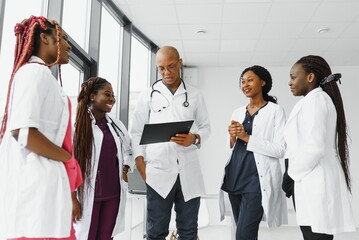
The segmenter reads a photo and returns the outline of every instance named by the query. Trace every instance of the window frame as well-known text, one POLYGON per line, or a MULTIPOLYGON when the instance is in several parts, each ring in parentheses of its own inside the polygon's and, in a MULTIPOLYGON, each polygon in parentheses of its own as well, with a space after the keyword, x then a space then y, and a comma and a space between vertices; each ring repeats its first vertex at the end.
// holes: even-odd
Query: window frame
MULTIPOLYGON (((139 30, 120 9, 113 0, 91 0, 91 6, 89 20, 89 26, 88 53, 69 35, 69 44, 71 45, 72 49, 70 56, 71 61, 83 72, 83 81, 86 81, 89 77, 98 75, 99 53, 100 45, 101 23, 102 6, 106 7, 112 15, 116 21, 118 21, 123 28, 122 41, 122 46, 119 47, 122 49, 122 55, 118 55, 121 59, 121 68, 120 97, 121 107, 119 113, 120 119, 126 127, 128 126, 130 82, 130 67, 131 45, 131 37, 133 36, 144 44, 151 52, 149 75, 151 85, 156 80, 158 75, 155 63, 155 55, 158 49, 158 46, 139 30)), ((62 24, 64 0, 44 0, 43 4, 44 8, 44 15, 49 18, 58 21, 60 25, 62 24)), ((3 31, 4 13, 7 0, 0 0, 0 35, 3 31)), ((58 71, 56 68, 52 68, 52 72, 57 79, 58 76, 58 71)), ((1 39, 0 37, 0 47, 1 45, 1 39)))

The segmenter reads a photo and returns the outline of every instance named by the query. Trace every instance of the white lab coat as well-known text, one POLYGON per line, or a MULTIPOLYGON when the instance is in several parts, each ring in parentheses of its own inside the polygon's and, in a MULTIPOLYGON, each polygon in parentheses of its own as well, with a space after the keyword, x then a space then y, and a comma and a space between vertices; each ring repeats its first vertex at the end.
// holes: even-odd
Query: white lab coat
POLYGON ((179 174, 182 189, 185 201, 198 197, 205 194, 205 189, 197 151, 198 147, 195 145, 184 147, 172 142, 159 143, 146 145, 139 145, 145 123, 158 123, 190 120, 194 120, 194 124, 190 130, 190 132, 199 134, 201 138, 201 143, 205 142, 210 133, 210 125, 206 107, 202 96, 198 90, 186 84, 189 104, 188 108, 183 106, 185 99, 185 90, 182 83, 173 95, 161 80, 153 87, 162 93, 153 96, 152 103, 150 96, 152 89, 150 88, 143 92, 138 100, 138 104, 133 117, 133 126, 131 132, 135 158, 138 156, 143 156, 146 162, 146 183, 150 186, 160 195, 165 199, 172 188, 179 174), (159 112, 151 111, 151 105, 158 105, 165 104, 166 108, 159 112))
MULTIPOLYGON (((11 238, 25 237, 48 238, 61 238, 70 236, 72 205, 70 187, 68 177, 63 163, 45 158, 29 151, 18 143, 12 136, 10 131, 16 129, 36 128, 56 145, 62 146, 69 120, 68 98, 47 66, 34 63, 25 65, 19 69, 15 75, 12 91, 7 131, 0 148, 0 237, 11 238)), ((39 57, 31 57, 30 61, 43 62, 39 57)))
MULTIPOLYGON (((286 118, 285 113, 282 107, 269 101, 267 105, 259 111, 254 120, 252 134, 249 139, 247 146, 247 150, 253 152, 256 163, 260 183, 262 198, 262 204, 264 212, 262 220, 266 222, 268 227, 277 227, 288 222, 286 201, 284 193, 281 188, 282 178, 282 174, 280 160, 284 155, 285 151, 285 143, 283 137, 283 132, 286 118)), ((235 120, 242 123, 245 117, 246 109, 246 105, 237 109, 233 112, 231 120, 235 120)), ((227 206, 224 201, 224 194, 228 194, 222 190, 220 192, 220 202, 221 220, 223 220, 226 212, 229 212, 230 206, 227 206)), ((229 163, 234 147, 230 149, 228 136, 226 149, 228 149, 227 157, 228 161, 226 165, 229 163)))
POLYGON ((355 231, 355 225, 351 205, 350 195, 345 182, 345 179, 338 155, 336 145, 337 138, 336 129, 336 123, 337 115, 335 107, 330 97, 319 87, 310 92, 296 104, 291 113, 286 124, 284 136, 287 144, 287 151, 286 155, 289 159, 289 165, 288 174, 295 182, 294 189, 295 193, 296 213, 298 224, 302 226, 311 226, 313 232, 321 233, 334 234, 346 231, 355 231))
MULTIPOLYGON (((110 117, 106 114, 107 123, 115 141, 118 151, 117 156, 119 163, 119 179, 121 187, 120 199, 120 203, 115 226, 112 233, 112 237, 114 237, 125 229, 125 209, 127 196, 128 184, 122 179, 122 165, 129 165, 132 170, 134 166, 134 161, 131 144, 131 139, 125 127, 121 121, 110 117), (114 131, 114 127, 111 124, 112 120, 121 129, 122 135, 119 130, 114 131), (120 137, 115 133, 117 132, 126 140, 121 142, 120 137)), ((96 121, 91 113, 92 123, 92 127, 94 139, 94 145, 92 153, 91 169, 92 175, 89 180, 84 182, 84 191, 85 189, 83 208, 82 218, 75 223, 76 237, 80 240, 88 239, 88 237, 91 221, 94 199, 94 194, 95 184, 103 138, 103 131, 96 125, 96 121)))

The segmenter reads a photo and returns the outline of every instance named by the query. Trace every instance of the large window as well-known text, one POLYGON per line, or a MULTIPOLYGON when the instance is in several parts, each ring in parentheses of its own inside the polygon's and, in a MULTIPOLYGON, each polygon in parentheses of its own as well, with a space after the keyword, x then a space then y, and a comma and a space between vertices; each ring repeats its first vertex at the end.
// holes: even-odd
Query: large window
POLYGON ((70 99, 71 101, 72 112, 71 113, 73 121, 72 122, 74 123, 76 113, 77 103, 77 97, 81 87, 81 83, 83 82, 83 71, 70 61, 69 64, 62 65, 61 68, 61 75, 63 87, 64 90, 70 99))
MULTIPOLYGON (((64 90, 70 97, 72 104, 73 115, 75 115, 78 94, 80 90, 81 83, 91 76, 99 76, 108 80, 112 85, 117 103, 110 114, 119 119, 122 112, 124 118, 128 118, 128 125, 131 126, 133 113, 140 93, 148 87, 150 82, 150 70, 151 54, 149 45, 153 43, 134 26, 116 5, 114 1, 108 0, 104 1, 100 0, 34 0, 30 1, 18 0, 0 0, 0 97, 0 119, 4 110, 8 85, 13 65, 15 41, 14 32, 15 24, 32 15, 43 16, 57 20, 70 37, 70 42, 72 47, 71 60, 69 64, 63 65, 61 71, 64 90), (125 34, 123 26, 130 26, 125 34)), ((127 124, 127 119, 123 122, 127 124)))
POLYGON ((0 35, 1 36, 0 61, 0 116, 3 116, 8 86, 9 81, 13 66, 14 56, 15 42, 14 27, 16 23, 20 23, 23 19, 28 18, 32 15, 42 15, 43 13, 44 5, 43 0, 34 0, 30 1, 16 0, 8 0, 5 5, 3 27, 3 31, 0 35))
POLYGON ((131 42, 131 52, 130 75, 130 82, 129 115, 129 124, 128 128, 131 129, 132 125, 132 119, 134 110, 137 104, 138 98, 142 91, 143 91, 149 86, 150 78, 150 59, 151 53, 149 49, 139 41, 136 37, 132 37, 131 42))
POLYGON ((91 7, 91 1, 87 0, 64 0, 62 26, 64 29, 77 43, 80 46, 88 53, 89 29, 89 15, 91 7))
POLYGON ((111 83, 117 101, 115 106, 112 110, 111 114, 115 117, 119 117, 119 109, 121 104, 119 101, 119 95, 121 83, 121 43, 122 27, 109 12, 105 7, 102 7, 101 30, 100 46, 99 67, 99 75, 97 76, 104 78, 111 83))

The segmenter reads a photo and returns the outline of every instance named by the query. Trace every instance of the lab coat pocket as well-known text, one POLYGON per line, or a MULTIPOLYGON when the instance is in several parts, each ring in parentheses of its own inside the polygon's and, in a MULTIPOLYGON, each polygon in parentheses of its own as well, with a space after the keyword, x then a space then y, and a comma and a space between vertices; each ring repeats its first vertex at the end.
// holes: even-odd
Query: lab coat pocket
POLYGON ((166 157, 166 152, 164 155, 163 150, 163 149, 167 149, 166 143, 154 143, 156 144, 151 144, 147 146, 146 151, 147 161, 152 164, 153 167, 161 169, 168 167, 168 161, 169 161, 166 157))
POLYGON ((27 155, 27 156, 23 165, 21 166, 19 183, 21 193, 24 198, 24 200, 26 199, 33 198, 30 196, 36 196, 37 192, 41 186, 44 181, 46 181, 43 176, 42 176, 45 171, 46 173, 46 169, 43 169, 41 162, 40 156, 32 152, 27 155))
POLYGON ((188 107, 183 107, 182 112, 183 116, 182 119, 184 119, 193 120, 194 118, 194 114, 195 110, 194 107, 196 106, 195 103, 191 103, 188 107))
POLYGON ((320 163, 312 170, 312 171, 301 180, 302 183, 305 187, 308 194, 317 195, 323 195, 325 192, 326 188, 325 184, 324 177, 323 169, 320 163))

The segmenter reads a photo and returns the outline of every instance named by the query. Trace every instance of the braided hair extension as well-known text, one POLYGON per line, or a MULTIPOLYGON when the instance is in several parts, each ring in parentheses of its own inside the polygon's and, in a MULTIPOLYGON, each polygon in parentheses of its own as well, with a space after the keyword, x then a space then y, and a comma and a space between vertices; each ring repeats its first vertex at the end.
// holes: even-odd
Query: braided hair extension
MULTIPOLYGON (((349 167, 349 156, 347 140, 347 136, 348 136, 346 120, 341 94, 336 81, 331 81, 321 85, 321 86, 325 92, 329 95, 333 102, 335 106, 337 113, 337 130, 338 138, 337 140, 339 156, 341 161, 341 165, 344 172, 346 183, 349 191, 351 191, 351 185, 349 167)), ((315 75, 316 81, 317 86, 319 86, 321 81, 325 78, 332 74, 330 67, 326 60, 319 56, 311 55, 303 57, 296 62, 296 64, 300 64, 306 72, 307 74, 312 73, 315 75)))
POLYGON ((271 101, 269 102, 277 103, 277 98, 268 94, 272 87, 272 78, 269 72, 266 68, 263 67, 258 65, 254 65, 245 69, 242 73, 240 77, 241 80, 243 76, 246 72, 251 71, 257 75, 260 79, 266 82, 266 83, 262 88, 263 99, 266 101, 271 101))
MULTIPOLYGON (((90 115, 90 110, 92 99, 91 99, 91 94, 95 94, 107 84, 111 84, 106 80, 99 77, 92 77, 83 83, 82 82, 81 90, 79 94, 77 99, 78 103, 76 115, 75 128, 74 139, 73 144, 75 157, 78 161, 81 168, 82 174, 84 181, 90 181, 91 171, 91 161, 93 148, 94 144, 94 140, 92 128, 92 121, 90 115)), ((81 185, 78 190, 78 195, 81 206, 83 206, 84 194, 84 185, 81 185)))
MULTIPOLYGON (((32 55, 36 55, 38 53, 40 42, 40 34, 43 33, 49 35, 53 34, 53 31, 56 30, 57 52, 57 58, 55 62, 50 64, 43 64, 49 67, 58 64, 60 57, 60 36, 61 32, 59 24, 55 21, 51 21, 41 16, 37 17, 32 15, 30 18, 24 20, 20 23, 17 23, 14 29, 16 40, 14 56, 14 63, 13 68, 9 82, 8 87, 5 109, 3 120, 1 125, 0 136, 0 142, 1 142, 5 133, 7 125, 8 115, 8 110, 10 99, 10 94, 14 77, 19 68, 26 64, 32 55)), ((61 76, 60 79, 61 82, 61 76)))

